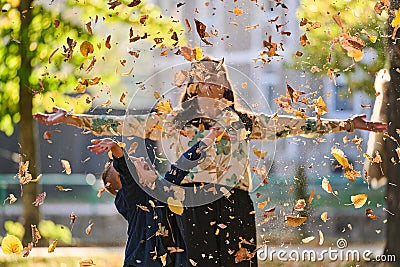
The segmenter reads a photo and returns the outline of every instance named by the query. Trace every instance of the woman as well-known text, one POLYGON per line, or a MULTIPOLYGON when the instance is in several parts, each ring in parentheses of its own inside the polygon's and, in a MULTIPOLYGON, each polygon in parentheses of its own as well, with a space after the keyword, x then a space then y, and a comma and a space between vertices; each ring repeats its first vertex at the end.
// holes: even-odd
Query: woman
POLYGON ((118 117, 68 114, 63 110, 54 107, 54 114, 35 114, 35 119, 44 124, 52 124, 65 123, 89 130, 98 135, 110 135, 121 134, 166 141, 173 152, 168 156, 173 158, 172 162, 196 140, 203 137, 214 123, 223 121, 228 115, 234 117, 233 122, 239 122, 239 128, 227 121, 227 128, 235 128, 239 133, 236 138, 222 136, 214 148, 208 150, 207 155, 212 159, 199 165, 199 168, 189 174, 181 183, 191 189, 194 193, 187 197, 186 207, 182 215, 177 217, 177 223, 185 242, 189 262, 201 266, 256 266, 258 261, 254 258, 256 245, 256 231, 253 205, 248 193, 251 188, 251 177, 247 152, 247 140, 267 140, 295 136, 317 137, 327 133, 343 131, 351 132, 355 129, 359 129, 379 132, 386 130, 386 124, 366 121, 363 114, 344 121, 312 118, 304 119, 288 116, 280 116, 272 119, 270 115, 260 114, 256 115, 236 109, 234 95, 226 69, 220 62, 206 58, 198 62, 193 63, 189 75, 189 80, 182 98, 182 108, 179 112, 167 115, 154 113, 135 116, 130 115, 118 117), (175 130, 167 131, 165 127, 153 127, 157 125, 165 125, 165 120, 175 126, 175 130), (208 188, 197 194, 199 188, 208 188), (217 194, 223 192, 223 197, 217 194))

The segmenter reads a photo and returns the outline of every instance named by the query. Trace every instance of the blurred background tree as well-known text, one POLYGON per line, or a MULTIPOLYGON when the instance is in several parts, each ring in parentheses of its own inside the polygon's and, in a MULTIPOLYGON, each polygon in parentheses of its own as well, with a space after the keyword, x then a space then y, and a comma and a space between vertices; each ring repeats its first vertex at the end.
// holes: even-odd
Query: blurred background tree
MULTIPOLYGON (((139 40, 149 41, 153 47, 171 47, 180 44, 176 37, 171 38, 174 31, 180 34, 183 26, 169 17, 163 17, 160 8, 145 1, 65 1, 58 10, 51 2, 26 0, 1 0, 2 14, 0 18, 0 33, 3 44, 0 48, 0 59, 3 63, 0 67, 0 130, 9 135, 13 133, 15 125, 19 124, 19 143, 23 162, 29 161, 29 171, 34 180, 40 172, 37 151, 37 134, 32 116, 33 112, 48 110, 55 105, 81 114, 89 109, 93 100, 92 96, 86 92, 86 87, 115 84, 121 79, 105 67, 111 62, 121 64, 115 55, 116 51, 127 51, 127 47, 110 49, 119 45, 106 30, 111 26, 117 29, 128 29, 128 32, 123 32, 127 40, 140 36, 139 40), (95 63, 102 60, 105 64, 95 63), (83 17, 86 21, 82 24, 83 17)), ((23 224, 25 229, 24 244, 31 241, 31 224, 38 225, 40 218, 39 208, 33 205, 40 188, 37 183, 30 182, 22 186, 23 196, 23 224)), ((184 41, 184 37, 180 37, 179 41, 184 41)))

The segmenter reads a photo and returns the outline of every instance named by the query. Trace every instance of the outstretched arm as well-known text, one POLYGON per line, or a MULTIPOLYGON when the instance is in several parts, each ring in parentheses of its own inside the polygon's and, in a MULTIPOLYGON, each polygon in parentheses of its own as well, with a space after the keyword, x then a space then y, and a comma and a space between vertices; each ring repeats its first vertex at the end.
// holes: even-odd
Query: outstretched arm
POLYGON ((343 131, 352 132, 356 129, 365 130, 376 132, 380 132, 385 131, 387 127, 387 123, 365 121, 366 115, 356 115, 347 120, 319 119, 312 117, 304 119, 285 115, 281 115, 273 117, 263 114, 259 114, 252 117, 253 124, 253 128, 249 138, 255 140, 274 140, 278 138, 283 138, 297 136, 310 137, 308 138, 318 137, 325 134, 343 131))
POLYGON ((53 107, 53 113, 49 114, 37 113, 33 115, 34 119, 43 124, 49 125, 66 124, 74 126, 82 129, 87 130, 96 135, 103 136, 118 136, 122 135, 127 136, 134 136, 144 138, 149 138, 153 140, 160 140, 162 128, 161 126, 164 119, 164 115, 158 115, 155 113, 151 113, 143 115, 134 115, 120 116, 104 115, 74 114, 70 113, 63 109, 57 107, 53 107))

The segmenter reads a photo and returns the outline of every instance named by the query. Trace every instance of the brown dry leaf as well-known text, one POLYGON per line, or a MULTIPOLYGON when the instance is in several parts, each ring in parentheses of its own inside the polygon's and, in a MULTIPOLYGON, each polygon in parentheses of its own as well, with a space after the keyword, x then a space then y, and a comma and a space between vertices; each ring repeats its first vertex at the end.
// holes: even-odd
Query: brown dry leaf
POLYGON ((141 2, 141 0, 134 0, 126 6, 130 7, 134 7, 140 4, 141 2))
POLYGON ((256 149, 258 148, 253 148, 253 150, 252 150, 255 156, 256 155, 258 158, 263 159, 268 155, 268 152, 265 151, 264 153, 263 151, 256 149))
POLYGON ((126 99, 127 93, 125 92, 123 92, 120 97, 119 102, 123 104, 125 106, 126 106, 125 97, 126 99))
POLYGON ((238 263, 246 260, 250 260, 253 256, 248 249, 244 248, 245 247, 240 247, 238 251, 236 251, 235 256, 235 263, 238 263))
POLYGON ((195 60, 194 54, 192 48, 185 46, 184 46, 180 48, 180 53, 187 61, 192 62, 194 60, 195 60))
POLYGON ((22 251, 23 257, 28 257, 30 253, 31 250, 32 252, 33 244, 32 242, 29 242, 26 248, 25 246, 22 251))
POLYGON ((302 243, 305 243, 306 244, 310 242, 316 238, 313 236, 309 236, 309 237, 302 239, 302 243))
POLYGON ((50 131, 45 131, 43 134, 43 139, 47 140, 52 138, 52 132, 50 131))
POLYGON ((32 241, 33 244, 37 244, 40 239, 41 239, 41 235, 36 226, 31 224, 32 241))
POLYGON ((209 37, 208 33, 206 31, 206 25, 198 20, 196 19, 194 19, 196 27, 197 32, 201 40, 208 45, 212 45, 212 43, 211 43, 204 38, 209 37))
POLYGON ((322 187, 325 191, 329 193, 333 193, 333 191, 328 179, 324 177, 322 181, 322 187))
POLYGON ((13 195, 15 194, 9 194, 9 198, 8 196, 3 202, 3 206, 7 200, 8 202, 9 200, 9 204, 12 204, 16 202, 17 200, 17 198, 13 195))
POLYGON ((303 217, 299 216, 287 215, 289 216, 285 216, 285 223, 289 226, 293 227, 297 227, 304 223, 307 219, 307 217, 303 217))
POLYGON ((347 51, 349 56, 354 58, 355 61, 359 61, 361 60, 363 56, 363 52, 362 51, 365 46, 365 44, 363 40, 357 37, 351 36, 345 33, 343 33, 333 40, 334 43, 337 42, 347 51))
POLYGON ((286 84, 287 91, 286 92, 286 97, 290 98, 293 103, 295 103, 299 101, 299 97, 304 94, 305 94, 305 92, 297 90, 296 90, 293 88, 287 83, 286 84))
POLYGON ((310 42, 307 37, 306 34, 304 34, 300 36, 299 39, 299 44, 304 47, 305 46, 310 44, 310 42))
POLYGON ((263 212, 264 217, 268 217, 268 216, 273 214, 275 212, 276 208, 275 207, 271 207, 273 208, 270 208, 264 211, 264 214, 263 212))
POLYGON ((48 249, 48 253, 50 253, 54 252, 55 249, 57 245, 58 241, 58 239, 56 239, 52 242, 53 243, 49 245, 48 249))
POLYGON ((289 113, 293 113, 294 109, 293 111, 292 103, 290 99, 286 97, 281 95, 279 98, 274 99, 274 101, 277 105, 285 110, 285 112, 289 113))
POLYGON ((313 199, 314 197, 315 191, 313 188, 308 199, 308 203, 311 204, 312 204, 313 199))
POLYGON ((233 13, 238 16, 241 16, 243 14, 243 10, 237 7, 236 6, 233 10, 233 13))
POLYGON ((361 173, 357 171, 354 170, 352 164, 349 164, 348 160, 343 151, 339 149, 334 146, 331 150, 331 153, 342 167, 345 173, 344 172, 344 176, 350 180, 351 182, 355 182, 355 181, 357 177, 361 177, 361 173))
POLYGON ((252 167, 252 172, 253 170, 256 174, 258 176, 262 179, 263 183, 264 184, 268 184, 268 176, 267 171, 265 165, 264 165, 260 168, 259 168, 255 166, 252 167))
POLYGON ((293 208, 294 210, 299 211, 303 211, 306 205, 306 201, 303 199, 299 199, 298 201, 297 199, 295 206, 293 208))
POLYGON ((105 46, 109 49, 111 49, 111 43, 110 45, 111 35, 108 35, 105 42, 105 46))
POLYGON ((340 12, 337 12, 339 13, 333 15, 333 18, 337 25, 341 28, 343 34, 345 32, 345 28, 344 27, 340 16, 340 12))
POLYGON ((168 197, 167 201, 168 205, 168 208, 174 213, 178 215, 182 215, 184 210, 182 202, 171 197, 168 197))
POLYGON ((373 210, 371 208, 367 208, 366 211, 366 216, 371 219, 373 220, 377 220, 377 216, 373 214, 373 210))
POLYGON ((351 196, 351 201, 355 208, 361 208, 366 202, 368 197, 367 194, 356 194, 358 195, 351 196))
POLYGON ((70 188, 64 188, 64 187, 60 185, 56 185, 56 188, 60 191, 66 191, 64 192, 69 191, 73 190, 70 188))
POLYGON ((87 267, 94 266, 95 264, 93 260, 91 259, 83 259, 79 261, 79 266, 82 267, 87 267))
POLYGON ((35 201, 31 203, 33 204, 37 207, 43 204, 44 202, 44 200, 46 196, 46 192, 42 192, 44 193, 37 194, 36 197, 35 201))
POLYGON ((72 231, 74 224, 77 218, 77 215, 76 215, 72 212, 69 217, 70 219, 70 230, 72 231))
POLYGON ((93 44, 88 41, 83 41, 81 45, 80 46, 80 50, 81 54, 85 57, 88 57, 88 55, 94 52, 94 48, 93 44))
POLYGON ((327 221, 328 211, 327 213, 326 211, 322 213, 321 216, 320 215, 322 221, 326 222, 327 221))
POLYGON ((188 72, 186 71, 180 71, 182 70, 175 72, 174 77, 174 85, 178 86, 176 87, 181 87, 184 83, 185 81, 188 77, 188 72))
POLYGON ((92 228, 94 225, 94 223, 90 223, 85 230, 86 235, 90 235, 92 230, 92 228))
POLYGON ((67 175, 71 174, 72 171, 71 170, 70 164, 68 160, 61 160, 62 167, 63 167, 67 175))
POLYGON ((156 108, 156 109, 158 112, 167 113, 167 114, 172 112, 173 110, 172 105, 170 99, 166 100, 163 100, 158 102, 156 108))
POLYGON ((388 0, 380 0, 377 2, 376 3, 374 7, 375 12, 380 16, 383 11, 387 11, 389 9, 390 5, 390 1, 388 0))
POLYGON ((167 250, 171 253, 177 253, 184 252, 184 249, 177 247, 167 247, 167 250))
POLYGON ((257 206, 259 209, 264 209, 266 207, 267 203, 267 201, 265 201, 258 203, 257 206))
POLYGON ((130 155, 131 155, 135 153, 138 146, 138 142, 132 142, 127 152, 129 156, 130 155))

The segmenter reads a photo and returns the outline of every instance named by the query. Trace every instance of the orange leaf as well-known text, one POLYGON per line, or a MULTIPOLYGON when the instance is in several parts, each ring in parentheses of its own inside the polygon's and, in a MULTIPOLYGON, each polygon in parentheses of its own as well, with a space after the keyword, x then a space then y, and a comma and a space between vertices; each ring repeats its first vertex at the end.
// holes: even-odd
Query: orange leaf
POLYGON ((351 196, 351 201, 355 208, 361 208, 366 202, 368 197, 367 194, 356 194, 358 195, 351 196))
POLYGON ((299 226, 304 223, 307 219, 307 217, 303 217, 297 216, 287 215, 289 216, 285 216, 285 222, 288 226, 295 227, 299 226))

